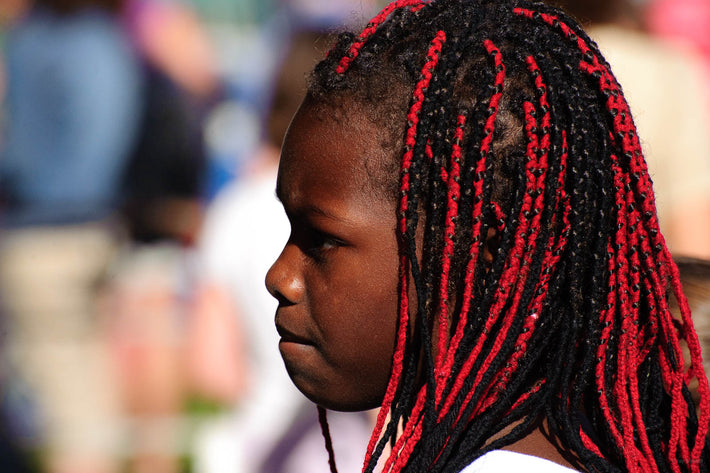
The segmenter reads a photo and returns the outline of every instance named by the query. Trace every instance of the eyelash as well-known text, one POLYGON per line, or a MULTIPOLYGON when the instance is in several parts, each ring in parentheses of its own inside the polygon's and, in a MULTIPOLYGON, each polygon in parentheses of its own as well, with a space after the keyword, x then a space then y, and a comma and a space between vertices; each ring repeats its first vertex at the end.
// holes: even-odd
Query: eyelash
POLYGON ((337 239, 327 234, 314 229, 309 232, 308 243, 305 251, 309 256, 315 260, 322 260, 329 251, 342 246, 342 243, 337 239))

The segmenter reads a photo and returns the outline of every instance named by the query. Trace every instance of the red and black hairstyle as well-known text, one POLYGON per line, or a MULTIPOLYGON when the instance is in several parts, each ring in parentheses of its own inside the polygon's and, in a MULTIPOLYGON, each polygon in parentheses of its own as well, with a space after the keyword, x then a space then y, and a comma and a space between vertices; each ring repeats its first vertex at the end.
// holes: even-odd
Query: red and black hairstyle
POLYGON ((457 472, 483 453, 516 442, 545 419, 550 432, 581 469, 592 472, 707 472, 707 434, 710 417, 710 398, 697 339, 675 265, 659 230, 651 182, 627 102, 616 79, 595 44, 570 17, 546 4, 514 0, 397 0, 376 16, 360 34, 345 33, 313 73, 307 100, 336 107, 355 102, 389 135, 382 145, 393 150, 387 192, 397 203, 401 285, 398 331, 390 379, 365 460, 364 471, 371 472, 379 460, 385 471, 457 472), (681 316, 672 316, 668 298, 678 299, 681 316), (687 385, 698 383, 699 406, 693 401, 687 385), (380 459, 389 442, 392 454, 380 459))

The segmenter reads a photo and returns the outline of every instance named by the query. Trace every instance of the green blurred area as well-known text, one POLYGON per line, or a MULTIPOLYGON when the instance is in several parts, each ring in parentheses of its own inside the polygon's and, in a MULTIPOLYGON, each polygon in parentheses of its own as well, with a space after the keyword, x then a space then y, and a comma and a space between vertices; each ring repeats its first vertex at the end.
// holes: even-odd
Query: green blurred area
POLYGON ((263 0, 259 1, 249 0, 186 0, 186 3, 194 7, 202 19, 208 22, 231 23, 237 25, 258 24, 262 23, 275 11, 278 6, 276 0, 263 0))

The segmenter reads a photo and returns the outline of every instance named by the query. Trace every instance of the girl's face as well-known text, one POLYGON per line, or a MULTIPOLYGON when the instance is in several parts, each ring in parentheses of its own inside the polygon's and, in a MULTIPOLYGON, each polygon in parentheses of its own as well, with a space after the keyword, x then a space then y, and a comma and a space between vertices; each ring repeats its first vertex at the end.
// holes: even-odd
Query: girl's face
POLYGON ((279 348, 289 374, 295 384, 308 398, 324 407, 337 410, 361 410, 380 406, 390 374, 396 330, 398 295, 398 250, 396 234, 396 204, 375 189, 373 170, 382 159, 390 159, 378 144, 378 129, 368 121, 358 107, 334 109, 305 103, 296 115, 285 140, 278 174, 277 194, 283 205, 291 225, 291 235, 282 252, 266 276, 266 286, 279 303, 275 319, 280 337, 279 348))

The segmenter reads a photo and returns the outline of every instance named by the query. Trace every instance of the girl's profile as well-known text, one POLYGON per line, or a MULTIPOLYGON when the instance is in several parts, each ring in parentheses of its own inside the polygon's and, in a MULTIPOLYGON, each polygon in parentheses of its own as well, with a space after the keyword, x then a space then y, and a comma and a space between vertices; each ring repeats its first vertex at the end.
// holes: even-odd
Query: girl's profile
POLYGON ((276 190, 291 224, 291 237, 266 277, 267 288, 279 302, 276 319, 282 357, 293 383, 319 407, 327 444, 331 445, 324 410, 360 410, 381 407, 364 460, 363 471, 407 472, 572 471, 605 472, 707 472, 707 434, 710 417, 710 397, 698 343, 676 268, 659 229, 651 183, 628 104, 602 53, 571 17, 545 4, 520 0, 399 0, 386 7, 359 34, 345 33, 312 73, 308 94, 293 120, 283 147, 276 190), (698 403, 689 394, 690 385, 698 384, 698 403), (681 307, 676 318, 669 308, 672 299, 681 307))

